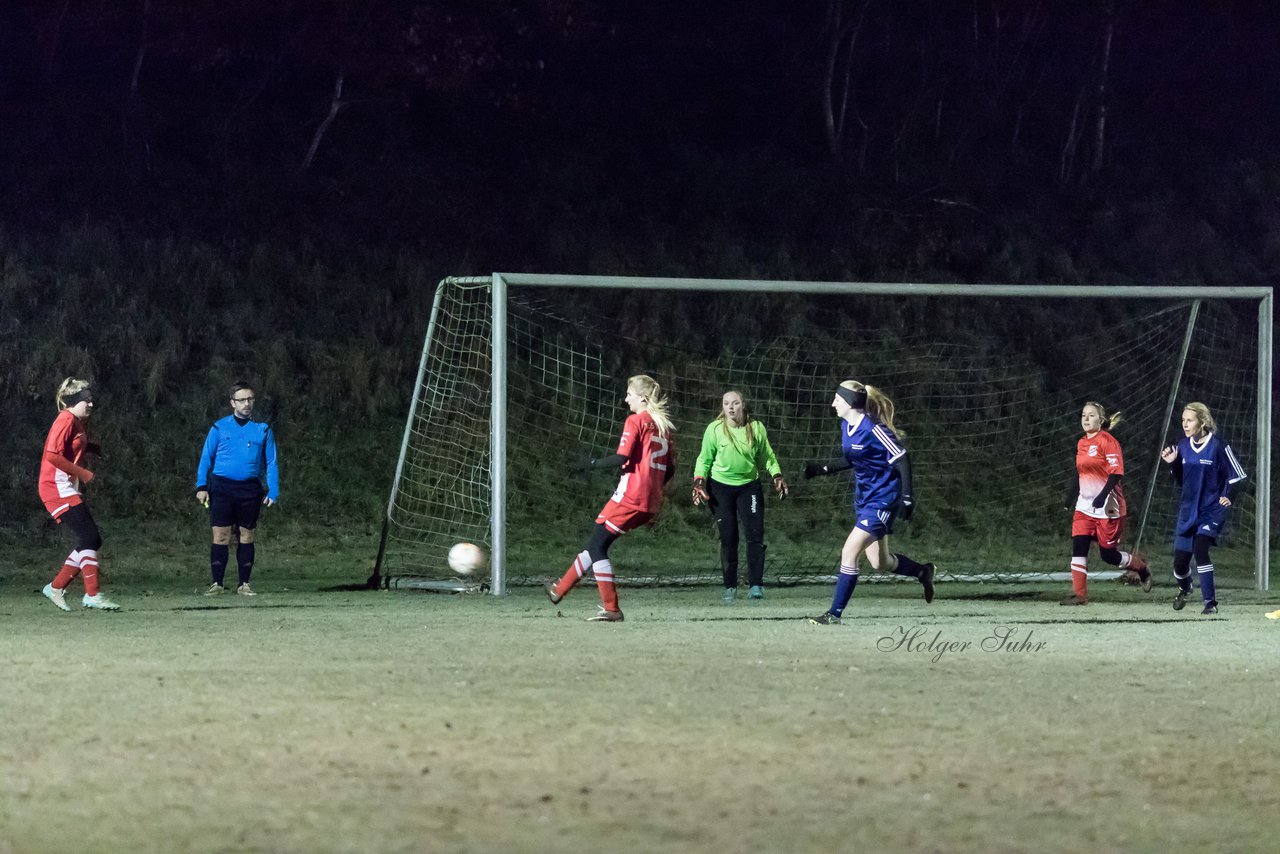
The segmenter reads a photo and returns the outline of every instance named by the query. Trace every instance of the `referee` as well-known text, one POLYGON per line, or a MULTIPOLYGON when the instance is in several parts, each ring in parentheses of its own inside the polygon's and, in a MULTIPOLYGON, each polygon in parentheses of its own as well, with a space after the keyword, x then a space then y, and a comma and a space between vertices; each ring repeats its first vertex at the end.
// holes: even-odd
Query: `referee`
POLYGON ((240 381, 231 387, 229 398, 232 413, 213 424, 205 440, 196 476, 195 499, 209 509, 212 532, 210 559, 212 582, 205 592, 206 596, 219 595, 226 590, 223 583, 228 560, 233 528, 239 532, 236 554, 238 569, 238 595, 256 596, 249 583, 255 558, 255 531, 261 507, 275 505, 279 495, 279 474, 276 442, 270 425, 252 419, 255 397, 253 387, 240 381))

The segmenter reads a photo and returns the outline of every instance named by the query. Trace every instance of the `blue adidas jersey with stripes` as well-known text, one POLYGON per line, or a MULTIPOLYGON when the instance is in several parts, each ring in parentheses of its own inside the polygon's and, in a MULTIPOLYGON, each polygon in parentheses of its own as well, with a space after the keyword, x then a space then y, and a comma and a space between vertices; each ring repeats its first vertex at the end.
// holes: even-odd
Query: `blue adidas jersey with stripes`
POLYGON ((1217 501, 1225 494, 1228 485, 1244 480, 1247 476, 1230 446, 1215 433, 1210 433, 1200 445, 1185 436, 1177 445, 1182 472, 1182 490, 1176 530, 1179 534, 1188 535, 1193 532, 1202 516, 1224 511, 1217 501))
POLYGON ((851 463, 856 481, 855 504, 859 508, 870 505, 889 507, 899 500, 901 489, 900 476, 893 464, 906 453, 893 431, 865 415, 855 428, 846 421, 841 422, 841 445, 845 459, 851 463))

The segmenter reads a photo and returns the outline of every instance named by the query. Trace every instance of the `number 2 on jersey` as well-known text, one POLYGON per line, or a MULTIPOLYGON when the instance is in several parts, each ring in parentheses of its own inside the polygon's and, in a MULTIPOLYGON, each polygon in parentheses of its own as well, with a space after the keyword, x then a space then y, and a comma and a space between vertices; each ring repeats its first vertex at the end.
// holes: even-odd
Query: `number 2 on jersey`
POLYGON ((650 440, 655 449, 649 456, 649 464, 651 468, 661 471, 666 471, 668 467, 665 462, 659 462, 669 453, 669 444, 667 439, 661 436, 653 435, 650 440))

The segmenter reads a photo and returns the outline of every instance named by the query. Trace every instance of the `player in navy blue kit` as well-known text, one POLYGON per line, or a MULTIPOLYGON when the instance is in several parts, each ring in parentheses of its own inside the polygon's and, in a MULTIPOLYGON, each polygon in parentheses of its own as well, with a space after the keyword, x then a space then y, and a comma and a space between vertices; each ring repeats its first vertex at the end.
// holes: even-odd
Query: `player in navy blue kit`
POLYGON ((222 593, 233 527, 240 531, 237 549, 238 581, 237 593, 246 596, 256 596, 249 583, 256 554, 255 531, 261 507, 276 504, 279 496, 279 477, 276 442, 271 428, 266 424, 252 419, 255 398, 252 386, 238 382, 231 388, 230 399, 232 414, 221 419, 212 426, 204 444, 196 478, 196 500, 209 508, 212 529, 211 564, 212 584, 205 590, 205 596, 222 593), (262 479, 265 474, 266 489, 264 494, 262 479))
POLYGON ((838 624, 858 581, 857 557, 864 553, 874 569, 917 578, 923 586, 925 602, 931 602, 934 594, 934 564, 921 564, 904 555, 890 552, 888 538, 895 518, 909 519, 914 509, 910 472, 906 455, 893 426, 894 408, 892 401, 875 387, 848 379, 837 388, 832 406, 841 421, 840 433, 842 456, 828 463, 809 463, 805 469, 806 479, 852 468, 855 479, 855 525, 844 543, 836 588, 829 611, 809 621, 821 625, 838 624))
POLYGON ((1240 483, 1247 476, 1228 443, 1216 434, 1216 424, 1207 406, 1199 401, 1186 404, 1180 421, 1186 438, 1163 449, 1161 459, 1170 465, 1174 480, 1181 488, 1181 499, 1174 534, 1174 574, 1180 588, 1172 606, 1176 610, 1182 610, 1192 589, 1190 562, 1195 559, 1204 606, 1202 614, 1216 614, 1218 606, 1215 590, 1213 565, 1208 548, 1215 545, 1228 516, 1240 483))

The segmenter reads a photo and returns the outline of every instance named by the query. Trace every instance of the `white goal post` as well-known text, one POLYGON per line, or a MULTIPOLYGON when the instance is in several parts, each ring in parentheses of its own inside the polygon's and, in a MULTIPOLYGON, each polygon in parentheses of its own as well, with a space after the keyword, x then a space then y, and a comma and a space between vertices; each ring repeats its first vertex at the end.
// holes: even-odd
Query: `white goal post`
MULTIPOLYGON (((583 321, 527 312, 521 295, 568 288, 642 300, 654 292, 707 294, 709 299, 762 300, 812 298, 956 301, 987 300, 1005 310, 1057 300, 1146 301, 1157 309, 1132 323, 1130 340, 1101 352, 1106 374, 1097 380, 1124 404, 1139 397, 1144 420, 1133 421, 1125 445, 1130 519, 1139 544, 1166 542, 1168 485, 1158 489, 1158 446, 1185 395, 1222 386, 1235 422, 1227 437, 1240 452, 1239 436, 1246 436, 1251 503, 1239 512, 1252 545, 1252 576, 1257 590, 1269 589, 1273 302, 1271 288, 1246 287, 966 285, 777 281, 494 273, 490 276, 445 278, 437 289, 395 475, 374 579, 425 578, 423 586, 444 589, 475 587, 474 579, 451 579, 443 558, 453 541, 479 541, 490 550, 489 592, 500 596, 514 580, 509 512, 517 501, 520 531, 559 544, 544 551, 530 544, 515 577, 559 575, 580 546, 582 509, 558 515, 530 478, 547 478, 546 467, 533 472, 524 448, 511 457, 513 432, 535 444, 578 446, 608 452, 623 417, 613 405, 627 376, 652 363, 611 364, 609 332, 574 342, 583 321), (1205 309, 1226 302, 1256 305, 1256 329, 1241 327, 1239 310, 1226 319, 1205 309), (1228 358, 1201 345, 1221 340, 1253 351, 1228 358), (1214 377, 1217 364, 1232 366, 1232 376, 1214 377), (456 291, 468 297, 455 305, 448 296, 456 291), (512 398, 533 396, 522 410, 512 398)), ((922 482, 933 480, 935 494, 950 494, 972 471, 945 471, 942 463, 957 453, 941 447, 985 426, 984 407, 1000 413, 1001 442, 1028 440, 1006 477, 1038 484, 1001 499, 1006 504, 1045 505, 1042 484, 1060 470, 1057 459, 1083 399, 1098 392, 1088 376, 1064 378, 1053 395, 1045 392, 1045 378, 964 343, 922 339, 900 342, 899 360, 920 361, 905 373, 892 374, 873 351, 856 354, 858 375, 919 401, 946 401, 928 383, 954 383, 966 427, 945 413, 907 438, 922 482), (1055 412, 1052 424, 1030 410, 1052 400, 1055 407, 1073 401, 1074 412, 1055 412)), ((774 421, 786 428, 789 479, 802 452, 818 455, 834 431, 823 393, 850 368, 795 338, 749 342, 744 352, 705 362, 703 356, 654 351, 665 366, 659 381, 680 387, 687 411, 676 411, 680 432, 677 484, 667 504, 682 503, 700 432, 717 411, 719 391, 739 384, 766 407, 764 419, 774 437, 774 421)), ((1006 573, 994 565, 1011 563, 1008 551, 970 563, 951 577, 1025 577, 1055 566, 1049 551, 1006 573)), ((799 563, 829 564, 829 554, 797 558, 782 548, 773 575, 814 573, 799 563)), ((708 565, 688 575, 676 573, 666 580, 713 580, 717 550, 702 531, 708 565)), ((805 504, 793 501, 777 512, 784 528, 803 530, 805 504)), ((594 514, 612 487, 593 480, 580 504, 594 514)), ((696 522, 685 507, 660 536, 680 537, 696 522)), ((829 515, 837 491, 828 488, 808 509, 829 515)), ((939 524, 923 537, 933 546, 953 535, 939 524)), ((578 487, 556 471, 561 496, 578 493, 578 487)), ((827 546, 836 534, 829 525, 813 536, 827 546)), ((1206 391, 1205 399, 1217 416, 1222 401, 1206 391)), ((954 525, 973 531, 973 520, 953 518, 954 525)), ((1026 535, 1037 536, 1057 523, 1047 522, 1026 535)))

